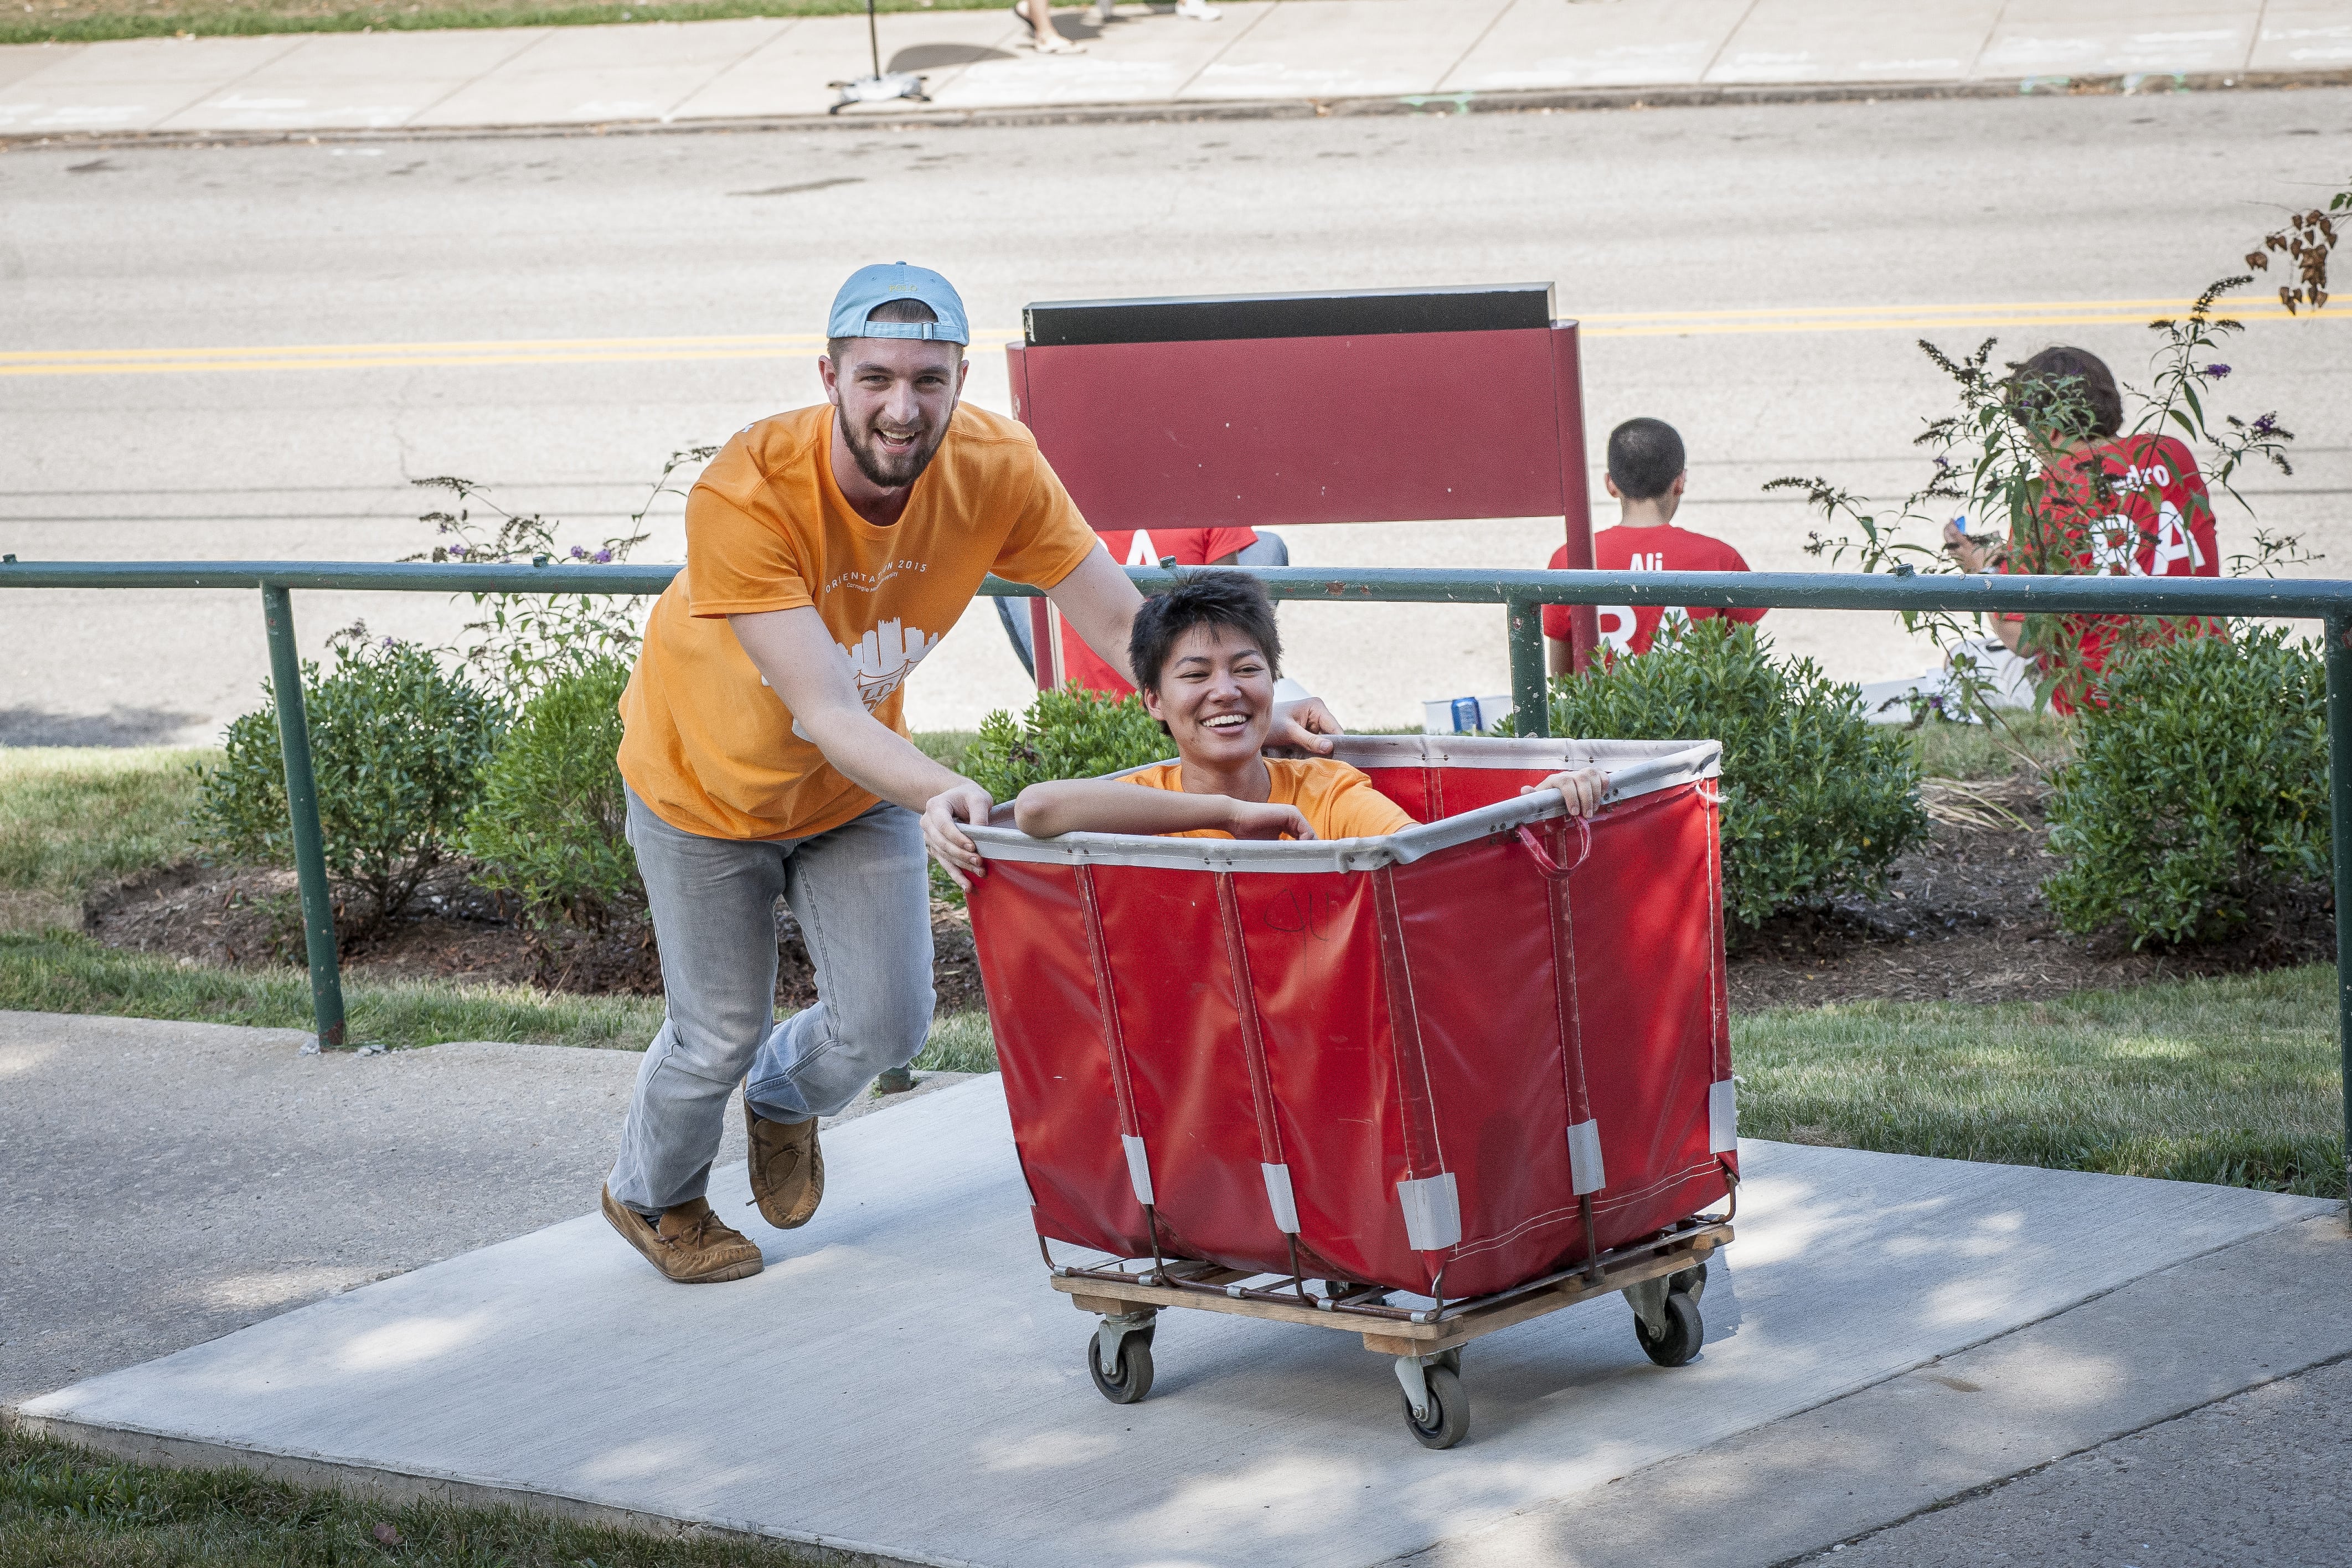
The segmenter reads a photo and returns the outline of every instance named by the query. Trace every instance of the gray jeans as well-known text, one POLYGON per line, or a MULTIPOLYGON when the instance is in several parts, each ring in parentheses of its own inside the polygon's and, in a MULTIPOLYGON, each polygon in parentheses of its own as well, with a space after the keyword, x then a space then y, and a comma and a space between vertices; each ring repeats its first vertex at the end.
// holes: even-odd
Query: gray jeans
POLYGON ((804 839, 739 842, 688 834, 662 822, 630 791, 626 829, 646 891, 660 952, 667 1015, 639 1072, 610 1187, 616 1201, 648 1215, 703 1195, 731 1090, 741 1081, 750 1104, 765 1118, 791 1122, 839 1112, 881 1071, 906 1065, 921 1050, 934 1007, 928 872, 918 816, 898 805, 882 802, 850 822, 804 839), (786 898, 814 961, 819 1002, 781 1024, 773 1023, 778 960, 773 905, 786 898))

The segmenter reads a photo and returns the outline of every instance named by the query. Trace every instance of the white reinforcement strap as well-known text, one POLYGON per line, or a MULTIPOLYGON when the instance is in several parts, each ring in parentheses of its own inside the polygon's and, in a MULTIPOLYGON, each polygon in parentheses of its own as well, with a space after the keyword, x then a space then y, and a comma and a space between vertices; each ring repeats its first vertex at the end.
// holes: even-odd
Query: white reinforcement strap
POLYGON ((1288 1235, 1297 1235, 1300 1230, 1290 1174, 1286 1163, 1262 1163, 1261 1167, 1274 1219, 1280 1230, 1288 1235))
POLYGON ((1566 1136, 1571 1164, 1571 1193, 1579 1196, 1601 1189, 1606 1183, 1605 1172, 1596 1118, 1566 1128, 1566 1136))
POLYGON ((1711 1152, 1736 1152, 1738 1144, 1735 1081, 1729 1078, 1712 1084, 1710 1089, 1708 1105, 1711 1152))
POLYGON ((1121 1135, 1134 1192, 1139 1203, 1148 1206, 1154 1204, 1152 1182, 1144 1142, 1141 1137, 1134 1135, 1121 1135))
POLYGON ((1425 1252, 1444 1250, 1459 1244, 1462 1233, 1456 1183, 1453 1173, 1442 1173, 1433 1177, 1398 1182, 1397 1188, 1406 1226, 1409 1245, 1413 1250, 1425 1252))

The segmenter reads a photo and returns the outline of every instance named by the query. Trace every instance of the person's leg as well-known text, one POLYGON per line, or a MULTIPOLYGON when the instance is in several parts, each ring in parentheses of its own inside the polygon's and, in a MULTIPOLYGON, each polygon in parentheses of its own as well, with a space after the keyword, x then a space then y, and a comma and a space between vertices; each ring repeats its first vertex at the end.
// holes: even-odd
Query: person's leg
POLYGON ((777 957, 774 903, 786 889, 785 845, 708 838, 683 832, 661 821, 631 792, 627 798, 627 833, 647 895, 660 952, 667 1015, 641 1068, 609 1189, 618 1203, 650 1217, 700 1197, 722 1135, 726 1101, 773 1028, 777 957))
POLYGON ((1050 0, 1013 0, 1013 9, 1016 17, 1031 27, 1030 46, 1042 53, 1080 52, 1081 47, 1062 37, 1052 26, 1050 0))
POLYGON ((1286 566, 1290 564, 1286 543, 1279 534, 1266 530, 1258 530, 1255 542, 1235 553, 1235 564, 1244 566, 1286 566))
POLYGON ((929 879, 919 818, 906 808, 883 803, 847 824, 790 847, 787 894, 814 962, 819 1001, 776 1027, 753 1065, 746 1087, 747 1101, 761 1118, 790 1123, 839 1112, 882 1071, 908 1064, 920 1050, 934 1008, 929 879))

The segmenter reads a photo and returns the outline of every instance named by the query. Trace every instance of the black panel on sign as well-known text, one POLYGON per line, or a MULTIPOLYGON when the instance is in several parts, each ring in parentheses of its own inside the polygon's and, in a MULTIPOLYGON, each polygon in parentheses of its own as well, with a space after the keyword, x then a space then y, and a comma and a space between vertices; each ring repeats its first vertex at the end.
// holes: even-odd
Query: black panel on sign
POLYGON ((1549 327, 1553 319, 1552 283, 1386 291, 1347 291, 1037 302, 1024 309, 1024 339, 1029 347, 1503 330, 1549 327))

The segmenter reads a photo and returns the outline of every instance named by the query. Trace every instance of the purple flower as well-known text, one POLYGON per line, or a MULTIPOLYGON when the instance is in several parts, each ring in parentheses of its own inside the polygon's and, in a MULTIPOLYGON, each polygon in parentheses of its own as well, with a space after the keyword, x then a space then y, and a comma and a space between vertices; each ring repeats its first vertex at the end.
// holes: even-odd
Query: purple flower
POLYGON ((591 558, 594 563, 609 563, 613 559, 613 551, 609 548, 598 549, 591 558))
POLYGON ((2231 374, 2231 368, 2229 364, 2216 363, 2207 365, 2197 373, 2217 381, 2226 377, 2231 374))
POLYGON ((2266 414, 2258 417, 2253 423, 2252 427, 2253 434, 2259 437, 2269 437, 2274 430, 2276 426, 2274 414, 2266 414))
POLYGON ((576 544, 571 547, 569 553, 571 559, 576 560, 584 559, 587 553, 582 546, 576 544))
POLYGON ((399 640, 395 637, 388 636, 382 638, 382 647, 387 649, 394 648, 399 646, 399 640))
POLYGON ((462 560, 467 557, 468 552, 468 546, 462 544, 449 546, 450 556, 462 560))

